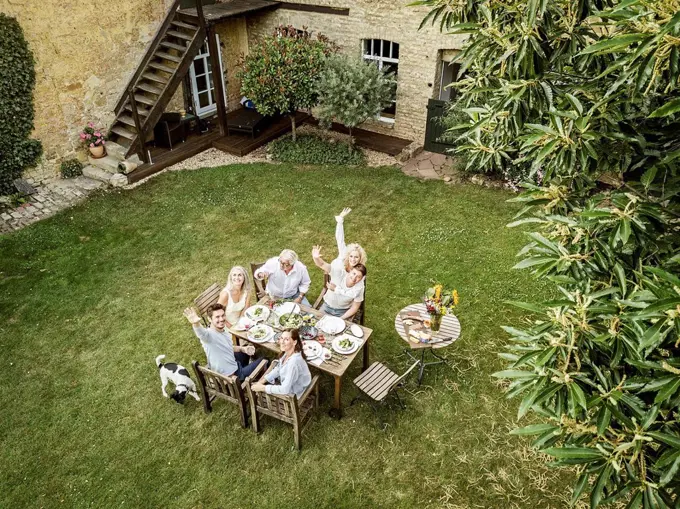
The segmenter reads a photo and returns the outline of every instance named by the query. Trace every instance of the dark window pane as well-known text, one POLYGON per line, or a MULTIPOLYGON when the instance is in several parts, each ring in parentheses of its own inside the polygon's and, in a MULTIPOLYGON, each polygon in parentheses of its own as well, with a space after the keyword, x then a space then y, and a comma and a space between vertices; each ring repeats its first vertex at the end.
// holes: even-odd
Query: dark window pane
POLYGON ((383 117, 394 119, 396 115, 396 103, 392 103, 391 105, 382 110, 381 115, 383 117))
POLYGON ((372 54, 375 56, 380 56, 381 40, 377 39, 373 39, 373 43, 372 54))
POLYGON ((214 87, 213 76, 212 72, 208 75, 209 77, 210 89, 213 89, 214 87))
POLYGON ((387 73, 391 73, 395 75, 395 78, 398 70, 398 64, 385 62, 383 65, 383 72, 387 73))
POLYGON ((201 75, 203 76, 197 76, 196 79, 196 86, 198 91, 200 92, 206 90, 207 86, 206 83, 206 79, 205 75, 201 75))
POLYGON ((210 105, 210 99, 208 93, 209 92, 199 93, 199 107, 202 108, 206 107, 210 105))
POLYGON ((202 59, 199 59, 195 60, 193 65, 194 65, 195 74, 197 75, 204 74, 205 72, 204 60, 202 59))
POLYGON ((393 44, 389 41, 382 41, 382 56, 385 57, 390 58, 390 54, 391 44, 393 44))
POLYGON ((391 58, 395 59, 399 59, 399 44, 397 43, 392 43, 392 56, 391 58))
POLYGON ((370 55, 371 53, 371 40, 369 39, 365 40, 364 41, 364 55, 370 55))

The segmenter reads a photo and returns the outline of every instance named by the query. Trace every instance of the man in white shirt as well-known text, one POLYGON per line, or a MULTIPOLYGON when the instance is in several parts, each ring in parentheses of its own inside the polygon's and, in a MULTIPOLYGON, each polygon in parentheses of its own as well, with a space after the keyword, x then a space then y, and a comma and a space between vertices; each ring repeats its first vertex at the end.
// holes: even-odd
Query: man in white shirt
POLYGON ((298 260, 298 255, 293 251, 285 248, 278 257, 274 257, 267 260, 261 268, 255 271, 254 276, 256 279, 261 280, 268 277, 266 289, 267 293, 274 299, 292 299, 298 303, 302 303, 308 306, 310 305, 305 295, 309 289, 311 282, 308 271, 305 265, 298 260))
POLYGON ((321 310, 327 314, 340 317, 345 320, 351 319, 358 311, 364 298, 364 281, 367 271, 363 264, 358 263, 347 272, 341 259, 337 257, 330 265, 321 258, 321 246, 314 246, 312 253, 313 258, 316 265, 330 275, 330 281, 327 285, 327 291, 324 296, 324 304, 321 310))

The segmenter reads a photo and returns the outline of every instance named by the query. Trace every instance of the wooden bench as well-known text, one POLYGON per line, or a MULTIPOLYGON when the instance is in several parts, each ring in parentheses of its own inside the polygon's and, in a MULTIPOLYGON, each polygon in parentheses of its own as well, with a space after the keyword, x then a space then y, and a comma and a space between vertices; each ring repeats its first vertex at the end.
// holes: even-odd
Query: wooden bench
POLYGON ((264 392, 254 393, 251 388, 251 380, 264 382, 264 376, 272 370, 278 361, 274 361, 267 372, 258 379, 258 374, 254 373, 249 376, 244 383, 250 404, 252 420, 252 428, 255 433, 259 432, 260 428, 259 418, 260 414, 269 416, 286 423, 292 425, 296 449, 300 450, 302 445, 301 438, 302 430, 309 421, 318 405, 319 394, 318 385, 319 376, 315 375, 312 379, 310 385, 299 400, 296 395, 275 395, 264 392))
MULTIPOLYGON (((216 399, 220 399, 236 405, 239 409, 241 425, 245 429, 248 425, 248 413, 249 409, 245 391, 245 382, 241 384, 236 376, 226 376, 199 365, 197 361, 192 361, 192 365, 198 381, 198 384, 202 394, 205 412, 208 413, 212 411, 212 402, 216 399)), ((266 361, 263 360, 257 367, 251 376, 260 374, 266 365, 266 361)))

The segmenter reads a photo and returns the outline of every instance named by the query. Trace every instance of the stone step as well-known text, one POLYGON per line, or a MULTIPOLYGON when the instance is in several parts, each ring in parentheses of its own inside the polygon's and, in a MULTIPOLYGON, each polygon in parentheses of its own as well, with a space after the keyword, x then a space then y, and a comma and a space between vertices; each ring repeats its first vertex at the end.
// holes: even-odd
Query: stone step
POLYGON ((125 160, 125 153, 127 149, 123 146, 115 142, 111 141, 107 141, 105 146, 107 154, 119 160, 125 160))
POLYGON ((117 172, 118 164, 120 159, 116 158, 111 155, 107 155, 103 157, 96 159, 90 156, 88 158, 89 164, 96 167, 108 172, 112 174, 117 172))
POLYGON ((105 186, 106 182, 89 178, 86 176, 79 176, 72 180, 75 186, 83 190, 88 191, 99 189, 105 186))
POLYGON ((98 167, 92 166, 85 166, 82 171, 84 177, 104 183, 108 183, 110 179, 113 174, 98 167))

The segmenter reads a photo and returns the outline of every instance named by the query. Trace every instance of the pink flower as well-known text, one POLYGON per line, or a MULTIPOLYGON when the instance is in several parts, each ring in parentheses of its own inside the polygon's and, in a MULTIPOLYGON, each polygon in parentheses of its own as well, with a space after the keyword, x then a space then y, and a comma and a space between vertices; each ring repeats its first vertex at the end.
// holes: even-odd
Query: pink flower
POLYGON ((102 145, 105 145, 105 140, 102 139, 101 142, 102 145))
POLYGON ((94 124, 92 122, 88 122, 88 127, 94 128, 94 124))
POLYGON ((97 132, 94 133, 95 136, 100 137, 101 137, 101 133, 97 131, 97 132))
POLYGON ((80 133, 80 136, 81 140, 84 140, 86 137, 85 133, 80 133))
POLYGON ((95 144, 94 143, 90 143, 89 147, 90 146, 92 148, 96 147, 95 146, 95 144))

